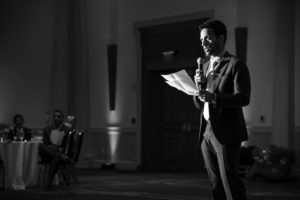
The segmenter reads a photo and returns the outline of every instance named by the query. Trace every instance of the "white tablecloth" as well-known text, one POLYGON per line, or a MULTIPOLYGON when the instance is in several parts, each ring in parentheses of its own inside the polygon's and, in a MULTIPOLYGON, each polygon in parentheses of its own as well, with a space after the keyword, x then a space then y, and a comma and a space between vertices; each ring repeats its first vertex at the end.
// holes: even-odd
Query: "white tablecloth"
POLYGON ((24 189, 27 187, 32 187, 37 185, 38 179, 38 158, 39 160, 38 148, 39 142, 20 142, 4 143, 0 142, 0 157, 4 161, 5 175, 5 188, 14 189, 24 189))

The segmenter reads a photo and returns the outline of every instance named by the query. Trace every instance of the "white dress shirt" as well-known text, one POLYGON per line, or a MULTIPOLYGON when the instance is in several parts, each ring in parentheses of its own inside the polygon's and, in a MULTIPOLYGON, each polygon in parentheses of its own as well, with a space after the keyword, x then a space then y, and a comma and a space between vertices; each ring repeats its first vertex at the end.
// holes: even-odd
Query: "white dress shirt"
MULTIPOLYGON (((218 56, 211 56, 210 61, 209 67, 206 73, 206 78, 208 75, 208 74, 216 68, 220 62, 222 57, 224 56, 225 52, 225 50, 223 50, 221 54, 218 56)), ((204 108, 203 115, 207 122, 209 119, 209 102, 205 102, 204 104, 204 108)))

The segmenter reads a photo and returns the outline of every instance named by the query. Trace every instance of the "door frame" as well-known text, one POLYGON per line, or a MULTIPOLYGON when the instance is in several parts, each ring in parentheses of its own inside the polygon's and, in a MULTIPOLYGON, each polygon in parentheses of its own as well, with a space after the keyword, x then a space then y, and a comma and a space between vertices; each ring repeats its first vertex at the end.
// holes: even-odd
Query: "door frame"
POLYGON ((136 124, 137 126, 137 154, 138 160, 137 164, 139 169, 143 161, 142 160, 142 119, 142 68, 143 66, 141 42, 141 34, 139 30, 141 28, 152 26, 165 24, 185 21, 198 19, 201 18, 213 18, 214 14, 214 10, 205 10, 207 11, 196 12, 185 14, 180 15, 161 18, 139 21, 134 22, 133 26, 134 30, 134 35, 136 39, 137 65, 137 82, 136 86, 137 96, 137 119, 138 119, 136 124))

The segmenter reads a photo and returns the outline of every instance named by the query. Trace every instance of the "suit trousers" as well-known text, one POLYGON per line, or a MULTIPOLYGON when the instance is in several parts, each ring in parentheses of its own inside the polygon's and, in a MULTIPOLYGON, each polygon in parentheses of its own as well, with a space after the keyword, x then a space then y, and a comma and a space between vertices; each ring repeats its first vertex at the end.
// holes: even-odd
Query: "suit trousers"
POLYGON ((213 132, 210 121, 208 121, 204 135, 204 138, 201 144, 201 148, 205 164, 208 174, 212 189, 214 200, 246 200, 246 190, 244 185, 238 174, 239 159, 241 143, 226 144, 222 144, 218 141, 213 132))
POLYGON ((39 147, 39 153, 42 163, 45 163, 50 165, 48 175, 48 184, 52 184, 53 182, 54 177, 58 169, 59 165, 61 165, 63 162, 60 156, 59 155, 59 150, 57 146, 51 145, 40 144, 39 147))

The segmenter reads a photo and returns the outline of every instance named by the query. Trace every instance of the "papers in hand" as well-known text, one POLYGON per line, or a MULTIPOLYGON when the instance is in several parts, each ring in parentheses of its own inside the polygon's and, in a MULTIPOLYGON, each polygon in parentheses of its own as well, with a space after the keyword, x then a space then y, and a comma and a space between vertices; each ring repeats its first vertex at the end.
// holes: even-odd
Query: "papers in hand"
POLYGON ((189 95, 196 95, 198 94, 198 90, 195 84, 185 70, 180 70, 180 71, 173 73, 165 75, 161 75, 166 81, 166 83, 173 87, 189 95))

